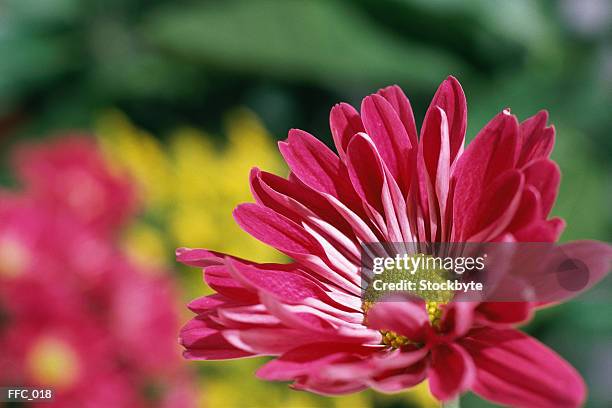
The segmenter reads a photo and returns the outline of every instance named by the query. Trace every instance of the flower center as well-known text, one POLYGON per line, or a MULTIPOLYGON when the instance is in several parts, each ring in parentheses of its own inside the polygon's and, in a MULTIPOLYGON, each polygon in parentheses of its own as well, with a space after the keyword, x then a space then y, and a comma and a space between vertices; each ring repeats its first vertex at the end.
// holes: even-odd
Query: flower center
MULTIPOLYGON (((411 340, 405 336, 400 335, 392 331, 381 330, 382 338, 381 342, 385 345, 394 348, 399 348, 410 344, 414 345, 418 345, 418 343, 411 340)), ((439 327, 443 309, 444 302, 426 301, 425 305, 428 315, 430 323, 434 329, 438 329, 439 327)), ((365 301, 362 306, 365 315, 365 319, 367 319, 367 312, 374 306, 374 302, 365 301)))
POLYGON ((71 346, 64 341, 54 337, 46 337, 37 341, 30 350, 27 357, 28 366, 33 379, 38 383, 53 386, 59 388, 67 388, 73 385, 77 379, 80 369, 80 364, 78 356, 71 346))
MULTIPOLYGON (((403 282, 411 282, 415 290, 404 290, 404 292, 420 298, 425 301, 425 306, 431 326, 436 330, 440 328, 441 319, 444 305, 453 298, 453 291, 434 291, 421 289, 420 285, 421 281, 428 281, 434 283, 441 283, 446 281, 450 275, 449 271, 442 268, 431 267, 434 263, 424 262, 432 256, 420 254, 416 254, 412 256, 421 258, 420 266, 412 273, 405 270, 393 268, 387 269, 380 274, 376 276, 372 279, 379 280, 384 284, 403 282)), ((364 312, 364 324, 367 320, 367 313, 378 301, 382 301, 383 296, 393 293, 390 289, 381 290, 377 290, 376 287, 381 288, 382 284, 374 285, 373 282, 364 290, 363 295, 362 308, 364 312)), ((391 331, 381 330, 382 338, 382 344, 394 348, 399 348, 410 344, 415 345, 419 345, 415 341, 391 331)))

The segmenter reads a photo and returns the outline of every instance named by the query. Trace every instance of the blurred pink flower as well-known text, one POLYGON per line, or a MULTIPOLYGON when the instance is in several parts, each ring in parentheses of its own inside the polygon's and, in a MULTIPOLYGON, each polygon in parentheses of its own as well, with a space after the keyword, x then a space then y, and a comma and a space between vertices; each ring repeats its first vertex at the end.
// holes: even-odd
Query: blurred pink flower
POLYGON ((30 151, 23 147, 19 158, 29 158, 37 163, 20 162, 27 188, 25 192, 0 192, 0 348, 0 384, 51 387, 56 391, 56 398, 45 406, 70 407, 147 407, 194 406, 195 396, 191 375, 183 366, 175 339, 178 323, 175 301, 178 297, 168 275, 141 269, 130 262, 109 234, 118 230, 129 214, 126 209, 133 203, 130 185, 112 175, 100 158, 95 145, 86 139, 70 138, 54 142, 50 147, 43 144, 30 151), (82 180, 96 184, 96 198, 86 195, 83 201, 68 203, 62 193, 76 194, 82 180), (100 211, 90 218, 81 207, 92 204, 96 200, 100 211), (71 159, 62 152, 63 147, 77 156, 71 159), (79 174, 76 180, 61 175, 79 174), (63 185, 71 180, 78 184, 72 186, 63 185))
POLYGON ((70 214, 95 229, 108 233, 113 232, 136 211, 135 189, 124 174, 120 173, 118 169, 112 169, 104 160, 93 139, 82 135, 65 136, 54 141, 36 144, 26 144, 14 154, 14 165, 18 179, 23 183, 28 195, 38 200, 45 200, 45 205, 67 209, 70 214))
MULTIPOLYGON (((541 112, 521 123, 507 109, 492 119, 464 152, 467 110, 464 94, 458 81, 451 76, 441 84, 425 116, 419 138, 410 103, 399 87, 393 85, 363 99, 360 113, 345 102, 332 107, 330 125, 338 156, 306 131, 292 129, 287 140, 279 148, 291 170, 288 180, 254 168, 249 179, 256 203, 239 205, 233 215, 244 231, 291 257, 290 264, 260 264, 212 251, 182 248, 177 251, 178 261, 205 269, 204 280, 218 293, 194 300, 188 307, 198 315, 180 331, 186 358, 205 360, 228 359, 255 356, 279 356, 260 369, 257 376, 270 380, 293 380, 293 388, 333 395, 359 391, 370 387, 383 392, 398 392, 428 379, 433 395, 444 402, 469 389, 489 400, 513 406, 550 407, 581 405, 585 397, 585 386, 579 374, 559 356, 534 339, 512 328, 530 317, 534 306, 528 303, 479 303, 455 302, 441 305, 410 300, 369 304, 360 297, 360 244, 372 242, 454 242, 525 241, 554 242, 565 226, 561 219, 547 217, 555 201, 560 177, 557 165, 548 158, 554 143, 554 128, 547 126, 547 112, 541 112)), ((604 249, 610 258, 609 246, 593 243, 594 250, 604 249)))

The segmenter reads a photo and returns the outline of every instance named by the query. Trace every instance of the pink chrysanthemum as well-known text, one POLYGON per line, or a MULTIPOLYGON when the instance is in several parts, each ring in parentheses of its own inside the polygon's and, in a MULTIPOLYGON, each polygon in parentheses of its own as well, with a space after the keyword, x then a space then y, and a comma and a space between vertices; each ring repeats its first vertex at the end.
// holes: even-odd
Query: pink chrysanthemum
POLYGON ((174 285, 169 276, 138 267, 120 249, 115 237, 135 207, 132 185, 112 172, 91 139, 73 136, 46 143, 22 145, 16 161, 18 181, 24 186, 24 191, 0 191, 0 383, 54 389, 54 400, 39 403, 47 407, 189 407, 194 405, 195 394, 190 373, 184 369, 172 334, 178 330, 179 321, 174 309, 176 296, 174 285), (148 336, 146 342, 141 341, 142 332, 148 336))
POLYGON ((69 212, 71 216, 102 233, 113 233, 133 215, 137 209, 136 190, 130 181, 125 176, 109 166, 98 149, 93 138, 82 135, 76 134, 55 139, 50 142, 35 144, 23 144, 13 156, 15 173, 29 195, 38 200, 63 212, 69 212))
MULTIPOLYGON (((557 165, 548 158, 554 143, 554 128, 547 126, 547 113, 543 111, 521 123, 507 109, 491 120, 464 152, 467 110, 464 94, 458 81, 451 76, 441 84, 427 112, 418 138, 411 106, 401 89, 393 85, 363 99, 360 113, 346 103, 333 106, 329 123, 338 155, 306 131, 291 129, 288 139, 278 145, 292 172, 287 179, 254 168, 249 179, 256 202, 238 206, 233 215, 243 230, 292 258, 290 264, 261 264, 202 249, 178 249, 178 261, 203 268, 205 281, 218 293, 195 300, 188 307, 198 315, 181 330, 181 341, 188 359, 212 360, 259 356, 278 356, 257 371, 260 378, 271 380, 293 380, 293 388, 332 395, 359 391, 370 387, 381 392, 396 392, 413 386, 428 378, 432 394, 444 402, 469 389, 489 400, 514 406, 553 407, 581 405, 585 397, 585 386, 580 376, 570 365, 538 341, 515 329, 513 325, 528 319, 536 305, 531 303, 494 303, 456 302, 441 304, 406 299, 401 302, 364 302, 360 287, 360 244, 376 242, 555 242, 565 225, 559 218, 546 219, 556 198, 560 175, 557 165)), ((605 252, 594 276, 602 277, 610 262, 610 247, 594 242, 585 244, 586 250, 605 252)))

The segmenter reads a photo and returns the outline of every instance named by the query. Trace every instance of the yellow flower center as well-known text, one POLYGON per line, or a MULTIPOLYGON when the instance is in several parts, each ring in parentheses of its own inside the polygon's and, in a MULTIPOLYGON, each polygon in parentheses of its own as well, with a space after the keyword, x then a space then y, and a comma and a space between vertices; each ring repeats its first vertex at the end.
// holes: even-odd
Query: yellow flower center
MULTIPOLYGON (((416 289, 412 291, 407 292, 426 301, 425 306, 431 326, 435 329, 439 329, 444 305, 453 298, 453 291, 427 291, 419 289, 419 281, 424 280, 431 282, 445 282, 449 277, 449 271, 437 268, 426 268, 427 262, 421 262, 421 267, 414 273, 396 269, 388 269, 374 278, 386 283, 394 283, 404 281, 414 282, 416 289)), ((375 290, 372 284, 365 289, 362 305, 365 317, 364 322, 367 320, 367 313, 382 297, 391 293, 390 291, 379 291, 375 290)), ((415 341, 391 331, 381 330, 382 338, 381 342, 385 345, 394 348, 399 348, 410 344, 415 345, 419 345, 415 341)), ((417 254, 413 257, 420 257, 424 259, 431 258, 427 255, 417 254)))
MULTIPOLYGON (((415 345, 419 345, 405 336, 403 336, 391 331, 381 330, 382 338, 380 343, 393 348, 399 348, 410 344, 415 345)), ((435 329, 439 328, 442 315, 444 302, 426 301, 425 305, 428 315, 430 323, 435 329)), ((365 301, 362 306, 366 318, 367 320, 367 312, 373 307, 374 303, 365 301)))
POLYGON ((27 360, 27 364, 33 380, 40 384, 61 388, 67 388, 73 385, 77 379, 79 374, 80 368, 79 358, 73 348, 64 341, 60 339, 52 337, 46 337, 37 341, 28 353, 27 360))

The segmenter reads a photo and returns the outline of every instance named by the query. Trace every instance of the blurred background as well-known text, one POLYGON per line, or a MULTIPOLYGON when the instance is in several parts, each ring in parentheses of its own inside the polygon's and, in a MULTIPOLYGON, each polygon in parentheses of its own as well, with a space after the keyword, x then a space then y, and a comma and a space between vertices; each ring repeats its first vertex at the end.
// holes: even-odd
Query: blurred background
MULTIPOLYGON (((325 398, 289 390, 286 385, 261 382, 252 375, 260 360, 213 363, 182 362, 176 339, 179 326, 189 318, 185 301, 208 293, 197 270, 176 266, 172 253, 177 246, 207 247, 263 261, 280 260, 280 255, 252 240, 232 223, 231 210, 238 202, 249 201, 248 172, 253 165, 281 174, 287 172, 274 145, 293 127, 307 130, 330 144, 328 116, 332 104, 343 101, 359 106, 362 97, 388 84, 399 84, 411 99, 418 125, 439 83, 450 73, 460 79, 468 99, 468 140, 491 118, 507 106, 522 120, 545 107, 558 133, 553 156, 562 169, 561 191, 554 213, 568 221, 562 240, 587 238, 611 241, 612 160, 612 4, 609 0, 473 1, 433 0, 242 1, 118 0, 0 0, 0 312, 0 384, 53 384, 61 395, 56 406, 339 407, 436 407, 425 387, 391 397, 367 392, 340 398, 325 398), (83 252, 93 264, 76 258, 83 252), (100 373, 94 380, 86 375, 92 370, 100 373), (168 356, 151 362, 150 354, 168 356)), ((612 286, 609 278, 585 297, 541 312, 525 329, 563 355, 583 374, 590 388, 588 407, 612 407, 612 327, 610 297, 612 286)), ((472 395, 461 398, 463 407, 492 406, 472 395)))

